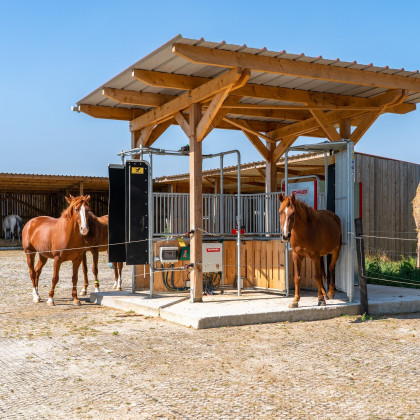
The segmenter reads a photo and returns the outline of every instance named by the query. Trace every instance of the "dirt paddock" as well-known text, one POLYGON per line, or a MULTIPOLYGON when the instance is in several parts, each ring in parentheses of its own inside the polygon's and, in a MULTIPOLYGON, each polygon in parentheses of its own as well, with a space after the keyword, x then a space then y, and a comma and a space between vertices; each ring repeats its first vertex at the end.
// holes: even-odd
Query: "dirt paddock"
MULTIPOLYGON (((363 320, 359 317, 341 317, 333 320, 299 323, 283 323, 203 330, 190 329, 157 319, 138 316, 94 305, 84 300, 79 308, 71 304, 71 263, 63 264, 56 292, 56 307, 48 307, 46 301, 52 274, 52 260, 45 266, 40 282, 41 304, 32 303, 31 285, 23 251, 0 251, 0 323, 0 418, 55 419, 147 419, 151 418, 180 419, 214 418, 221 419, 420 419, 420 363, 419 314, 412 314, 363 320)), ((100 261, 100 275, 102 290, 110 290, 113 283, 113 273, 102 254, 100 261)), ((129 290, 131 268, 124 267, 123 287, 129 290)))

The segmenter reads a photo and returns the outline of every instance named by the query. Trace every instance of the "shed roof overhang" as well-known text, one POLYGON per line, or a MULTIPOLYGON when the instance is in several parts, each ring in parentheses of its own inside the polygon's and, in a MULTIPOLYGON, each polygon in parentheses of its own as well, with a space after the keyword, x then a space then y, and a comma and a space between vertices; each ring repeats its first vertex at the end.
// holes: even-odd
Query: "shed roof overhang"
POLYGON ((416 109, 416 103, 420 101, 420 74, 413 72, 342 61, 271 51, 230 44, 209 42, 202 39, 187 39, 179 35, 174 38, 77 102, 76 110, 95 117, 130 121, 130 130, 133 134, 132 147, 151 146, 170 125, 177 124, 188 134, 188 110, 192 104, 201 102, 203 113, 197 128, 197 137, 200 142, 215 128, 241 130, 266 161, 277 161, 299 136, 321 137, 333 141, 347 138, 356 143, 382 113, 404 114, 416 109))
POLYGON ((27 174, 0 173, 0 193, 63 193, 75 191, 80 191, 81 187, 85 192, 103 192, 108 193, 109 183, 107 177, 93 177, 71 176, 27 174))

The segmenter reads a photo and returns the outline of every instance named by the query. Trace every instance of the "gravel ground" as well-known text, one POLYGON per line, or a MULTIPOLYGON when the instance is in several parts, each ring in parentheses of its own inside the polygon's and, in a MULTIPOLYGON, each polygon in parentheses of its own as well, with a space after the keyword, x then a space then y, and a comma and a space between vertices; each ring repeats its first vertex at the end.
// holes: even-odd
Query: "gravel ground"
MULTIPOLYGON (((376 318, 363 321, 360 317, 342 317, 326 321, 268 324, 206 330, 194 330, 159 320, 94 305, 83 300, 80 308, 71 304, 71 264, 65 263, 60 271, 61 279, 56 289, 56 307, 48 307, 46 301, 52 274, 52 261, 48 261, 41 276, 40 287, 41 303, 34 305, 26 260, 22 251, 0 251, 0 324, 0 419, 149 419, 153 418, 182 419, 420 419, 420 363, 419 314, 376 318)), ((102 290, 110 290, 113 283, 113 271, 109 269, 104 254, 99 261, 102 290)), ((123 287, 129 289, 131 269, 124 267, 123 287)))

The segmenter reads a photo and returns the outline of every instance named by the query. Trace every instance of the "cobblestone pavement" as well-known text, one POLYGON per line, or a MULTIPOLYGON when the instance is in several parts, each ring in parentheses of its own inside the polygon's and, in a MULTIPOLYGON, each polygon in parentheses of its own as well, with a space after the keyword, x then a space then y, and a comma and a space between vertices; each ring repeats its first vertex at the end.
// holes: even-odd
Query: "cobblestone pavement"
MULTIPOLYGON (((52 273, 52 260, 45 265, 40 284, 41 303, 34 305, 26 261, 22 251, 0 251, 0 419, 198 419, 420 419, 420 365, 419 314, 377 318, 363 320, 359 317, 343 317, 331 320, 300 323, 283 323, 203 330, 190 329, 157 319, 140 316, 94 305, 84 301, 79 308, 71 304, 71 264, 62 265, 60 280, 56 290, 56 307, 47 307, 46 300, 52 273)), ((111 289, 113 274, 102 255, 100 265, 102 291, 111 289)), ((131 268, 124 268, 124 287, 129 288, 131 268)))

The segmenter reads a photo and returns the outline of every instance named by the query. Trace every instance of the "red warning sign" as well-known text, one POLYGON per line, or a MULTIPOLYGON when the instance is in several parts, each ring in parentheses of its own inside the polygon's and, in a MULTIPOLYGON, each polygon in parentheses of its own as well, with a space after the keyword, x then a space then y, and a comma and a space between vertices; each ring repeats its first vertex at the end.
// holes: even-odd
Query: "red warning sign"
POLYGON ((219 248, 207 248, 206 251, 209 252, 219 252, 222 250, 219 248))

